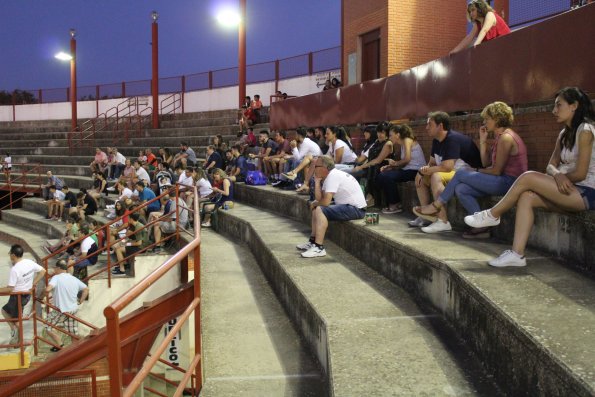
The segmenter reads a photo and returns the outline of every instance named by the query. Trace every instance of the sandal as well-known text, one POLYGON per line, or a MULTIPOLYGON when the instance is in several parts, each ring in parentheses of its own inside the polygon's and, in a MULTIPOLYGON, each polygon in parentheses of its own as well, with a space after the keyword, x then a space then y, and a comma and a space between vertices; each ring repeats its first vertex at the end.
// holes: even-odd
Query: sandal
POLYGON ((283 173, 281 174, 289 180, 292 181, 296 180, 297 174, 292 171, 291 171, 287 173, 283 173))
POLYGON ((430 204, 434 207, 435 211, 431 213, 422 213, 421 210, 422 206, 417 206, 413 208, 413 210, 414 214, 423 219, 433 222, 435 222, 438 218, 437 216, 440 211, 442 207, 435 204, 435 201, 430 204))

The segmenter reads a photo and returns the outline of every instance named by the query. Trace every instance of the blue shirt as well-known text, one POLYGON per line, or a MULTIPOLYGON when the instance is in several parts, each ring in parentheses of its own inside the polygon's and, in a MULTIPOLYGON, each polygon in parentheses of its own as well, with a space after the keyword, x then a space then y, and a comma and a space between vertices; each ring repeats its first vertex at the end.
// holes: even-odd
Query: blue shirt
MULTIPOLYGON (((139 193, 139 199, 142 201, 147 201, 147 202, 155 198, 156 196, 154 192, 149 188, 145 187, 142 192, 139 193)), ((158 200, 156 200, 147 206, 148 209, 155 210, 159 210, 160 208, 160 204, 158 200)))

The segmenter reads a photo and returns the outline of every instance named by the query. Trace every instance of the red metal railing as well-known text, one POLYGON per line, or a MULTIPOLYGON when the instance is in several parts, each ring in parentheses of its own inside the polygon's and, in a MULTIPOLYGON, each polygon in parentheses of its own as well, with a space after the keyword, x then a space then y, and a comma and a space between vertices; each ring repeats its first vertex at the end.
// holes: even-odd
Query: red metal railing
POLYGON ((179 92, 178 93, 174 93, 163 99, 160 103, 160 115, 171 114, 171 113, 175 114, 177 109, 183 109, 183 93, 179 92))
POLYGON ((24 350, 26 346, 34 345, 34 353, 37 354, 37 346, 32 342, 24 342, 23 321, 33 319, 33 328, 34 336, 33 340, 36 340, 37 334, 36 315, 35 317, 36 310, 35 299, 31 299, 32 303, 32 307, 29 316, 25 317, 23 315, 23 306, 21 305, 22 295, 28 295, 35 296, 35 285, 32 291, 22 292, 0 293, 0 296, 5 296, 16 295, 17 297, 18 316, 16 318, 4 319, 0 319, 0 322, 12 322, 17 323, 19 342, 16 344, 0 344, 0 348, 11 348, 18 347, 20 350, 20 365, 25 366, 24 350))
POLYGON ((13 163, 11 170, 5 169, 0 174, 0 189, 9 191, 0 197, 0 202, 8 198, 8 203, 0 207, 0 211, 8 208, 12 209, 16 203, 22 199, 24 195, 16 197, 15 192, 28 193, 37 193, 41 192, 42 178, 42 171, 40 163, 13 163))
MULTIPOLYGON (((97 386, 96 371, 92 369, 77 370, 60 371, 53 374, 49 377, 40 382, 33 384, 21 394, 28 397, 44 397, 48 396, 48 386, 53 390, 61 390, 60 395, 74 395, 77 397, 97 397, 97 386)), ((10 376, 0 376, 0 386, 10 382, 22 375, 12 375, 10 376)))
MULTIPOLYGON (((110 305, 104 311, 106 321, 110 386, 110 395, 114 397, 132 397, 146 378, 155 364, 159 361, 159 357, 169 345, 186 321, 194 314, 195 353, 190 365, 179 383, 174 396, 181 396, 185 391, 186 384, 193 379, 196 383, 192 389, 197 396, 202 387, 202 348, 201 344, 200 293, 200 222, 198 214, 198 200, 194 200, 194 239, 158 268, 110 305), (123 389, 122 372, 123 368, 122 359, 122 348, 120 342, 120 313, 144 291, 182 261, 183 268, 187 269, 190 256, 194 259, 194 297, 191 303, 180 317, 175 326, 170 330, 151 356, 124 390, 123 389)), ((194 196, 198 197, 197 188, 193 187, 194 196)))

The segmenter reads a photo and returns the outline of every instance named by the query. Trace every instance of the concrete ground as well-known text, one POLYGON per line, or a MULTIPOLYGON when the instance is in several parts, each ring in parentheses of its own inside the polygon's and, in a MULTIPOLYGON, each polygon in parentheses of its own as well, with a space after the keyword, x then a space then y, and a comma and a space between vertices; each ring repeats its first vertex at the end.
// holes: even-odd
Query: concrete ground
POLYGON ((203 230, 201 255, 202 285, 203 344, 205 384, 201 396, 314 396, 327 395, 321 371, 316 365, 260 270, 254 258, 246 246, 237 244, 209 230, 203 230))

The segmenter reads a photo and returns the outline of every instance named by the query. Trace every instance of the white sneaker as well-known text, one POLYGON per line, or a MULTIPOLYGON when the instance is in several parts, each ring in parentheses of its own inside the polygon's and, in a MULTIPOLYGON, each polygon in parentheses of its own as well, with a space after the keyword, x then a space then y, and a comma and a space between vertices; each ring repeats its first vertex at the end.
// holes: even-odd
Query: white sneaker
POLYGON ((18 330, 11 330, 11 338, 9 342, 11 344, 18 344, 19 342, 19 337, 18 330))
POLYGON ((470 226, 476 228, 480 228, 496 226, 500 224, 500 218, 494 218, 489 214, 488 209, 480 212, 476 212, 475 214, 466 216, 464 219, 465 223, 470 226))
POLYGON ((305 251, 310 249, 310 248, 314 246, 314 244, 309 241, 307 243, 301 244, 296 246, 297 249, 305 251))
POLYGON ((311 248, 301 254, 302 257, 307 258, 321 257, 326 256, 326 252, 324 248, 320 248, 315 245, 314 244, 311 248))
POLYGON ((505 267, 509 266, 522 267, 526 266, 526 258, 511 250, 506 250, 497 258, 488 261, 488 265, 495 267, 505 267))
POLYGON ((412 221, 409 221, 408 223, 409 227, 422 227, 430 224, 428 222, 422 218, 418 217, 412 221))
POLYGON ((445 231, 451 231, 452 229, 450 222, 447 221, 445 222, 441 220, 436 220, 436 221, 429 225, 430 226, 422 227, 421 230, 425 233, 429 233, 429 234, 442 232, 445 231))

